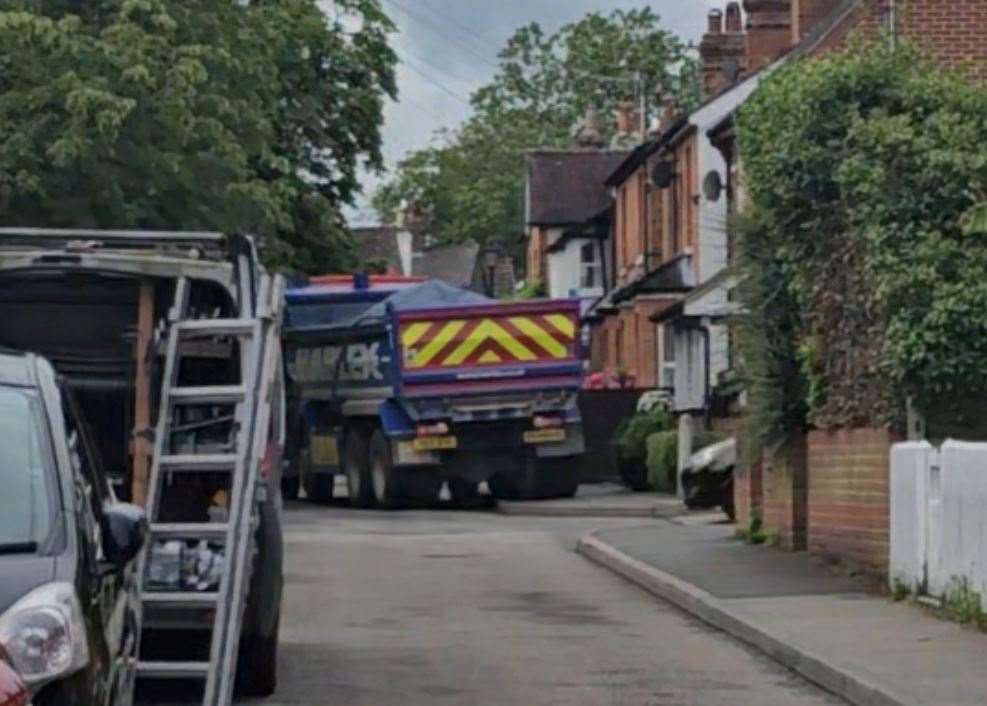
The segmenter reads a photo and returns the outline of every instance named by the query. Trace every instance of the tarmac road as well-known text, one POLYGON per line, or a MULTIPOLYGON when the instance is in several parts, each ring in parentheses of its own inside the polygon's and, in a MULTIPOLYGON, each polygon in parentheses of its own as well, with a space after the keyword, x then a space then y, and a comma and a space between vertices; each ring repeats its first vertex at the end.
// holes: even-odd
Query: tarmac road
MULTIPOLYGON (((737 642, 653 598, 572 552, 577 539, 588 529, 647 525, 650 520, 514 517, 478 512, 426 511, 379 513, 295 503, 288 507, 286 586, 280 658, 280 688, 265 706, 555 706, 810 706, 842 703, 737 642)), ((655 521, 655 541, 661 541, 661 523, 655 521)))

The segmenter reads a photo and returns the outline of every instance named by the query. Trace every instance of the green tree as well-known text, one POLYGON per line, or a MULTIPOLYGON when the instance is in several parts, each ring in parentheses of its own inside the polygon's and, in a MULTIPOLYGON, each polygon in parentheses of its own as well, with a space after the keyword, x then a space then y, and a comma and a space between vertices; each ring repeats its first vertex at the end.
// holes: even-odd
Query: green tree
POLYGON ((314 0, 188 3, 177 0, 0 0, 0 222, 25 225, 239 230, 260 233, 269 261, 315 272, 344 263, 349 253, 340 208, 353 199, 359 165, 381 165, 379 127, 384 96, 394 94, 393 55, 386 44, 391 25, 374 0, 339 0, 340 19, 329 21, 314 0))
MULTIPOLYGON (((925 61, 915 48, 881 41, 818 60, 796 62, 769 79, 741 111, 738 129, 746 181, 757 221, 752 239, 754 253, 771 254, 760 274, 781 294, 769 299, 753 288, 746 302, 756 315, 770 319, 769 332, 790 331, 796 345, 771 347, 790 359, 764 363, 768 373, 791 369, 795 362, 803 374, 810 421, 820 428, 898 423, 907 397, 934 420, 960 431, 967 410, 978 409, 987 387, 981 368, 987 353, 987 246, 981 229, 984 196, 987 191, 987 90, 925 61)), ((778 390, 772 405, 795 409, 798 385, 778 390)))
MULTIPOLYGON (((399 165, 394 178, 376 193, 373 203, 385 220, 393 220, 401 202, 416 202, 425 206, 430 232, 441 241, 486 240, 520 235, 523 228, 524 151, 537 147, 563 147, 571 145, 574 127, 589 108, 594 108, 606 123, 619 102, 639 99, 642 88, 651 103, 657 94, 673 95, 685 109, 698 100, 697 68, 684 43, 661 27, 660 17, 647 8, 641 10, 592 13, 548 36, 537 23, 520 28, 500 53, 500 69, 492 81, 472 95, 473 115, 457 132, 440 131, 433 145, 413 153, 399 165)), ((613 132, 612 126, 601 125, 607 137, 613 132)))

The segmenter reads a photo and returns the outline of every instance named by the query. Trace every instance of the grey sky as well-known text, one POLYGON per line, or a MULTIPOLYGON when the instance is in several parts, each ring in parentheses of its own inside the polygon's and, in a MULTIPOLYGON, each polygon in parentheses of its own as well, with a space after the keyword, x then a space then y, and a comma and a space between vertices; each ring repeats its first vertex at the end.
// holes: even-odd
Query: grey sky
MULTIPOLYGON (((470 113, 468 101, 471 92, 489 80, 495 72, 498 50, 520 25, 536 21, 550 32, 588 12, 638 8, 648 5, 661 17, 665 26, 686 40, 698 40, 703 30, 708 8, 723 6, 722 0, 541 0, 382 0, 382 4, 398 28, 393 44, 402 62, 398 69, 399 102, 388 105, 384 130, 384 152, 388 165, 393 167, 408 151, 427 146, 434 130, 440 127, 456 128, 470 113)), ((372 221, 375 216, 364 207, 348 214, 352 223, 372 221)), ((379 182, 378 176, 369 174, 364 177, 364 203, 379 182)))

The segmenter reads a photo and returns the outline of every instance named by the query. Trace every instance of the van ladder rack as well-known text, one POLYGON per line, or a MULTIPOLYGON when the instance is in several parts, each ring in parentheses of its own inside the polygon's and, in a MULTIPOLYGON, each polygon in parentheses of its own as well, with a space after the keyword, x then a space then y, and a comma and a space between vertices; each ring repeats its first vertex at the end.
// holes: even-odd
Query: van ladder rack
POLYGON ((279 342, 284 283, 283 277, 263 275, 259 281, 258 310, 253 318, 199 320, 187 320, 189 282, 184 278, 178 279, 168 335, 164 373, 147 502, 150 527, 148 547, 142 555, 139 565, 142 609, 213 609, 209 661, 144 659, 142 645, 137 667, 137 679, 192 679, 205 681, 202 706, 227 706, 231 705, 252 554, 255 496, 262 489, 257 485, 261 461, 267 450, 272 408, 272 392, 279 362, 279 342), (217 591, 159 591, 148 585, 147 572, 155 543, 176 540, 224 542, 223 567, 217 591), (166 479, 175 473, 230 473, 228 516, 225 522, 162 521, 161 515, 162 500, 170 489, 166 479), (186 405, 213 405, 218 404, 235 405, 234 448, 230 453, 172 453, 169 442, 176 428, 177 408, 186 405), (184 342, 209 339, 232 339, 239 343, 241 379, 240 383, 209 386, 179 386, 184 342))

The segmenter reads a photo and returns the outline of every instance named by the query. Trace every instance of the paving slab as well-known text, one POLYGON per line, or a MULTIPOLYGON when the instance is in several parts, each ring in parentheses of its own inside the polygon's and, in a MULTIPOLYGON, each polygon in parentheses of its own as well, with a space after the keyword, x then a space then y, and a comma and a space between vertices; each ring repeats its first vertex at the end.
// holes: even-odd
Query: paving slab
POLYGON ((733 526, 717 524, 687 525, 665 522, 658 526, 607 530, 585 537, 580 544, 581 553, 713 625, 753 645, 804 676, 854 704, 862 706, 982 706, 987 703, 987 671, 982 668, 987 649, 987 634, 939 619, 911 603, 896 603, 874 594, 873 587, 860 580, 835 574, 803 553, 793 554, 770 548, 747 546, 734 538, 733 526))
POLYGON ((672 517, 687 512, 681 501, 673 495, 654 493, 637 493, 621 485, 605 483, 603 484, 581 485, 575 497, 542 501, 499 501, 496 508, 501 514, 539 517, 594 517, 655 518, 672 517))

